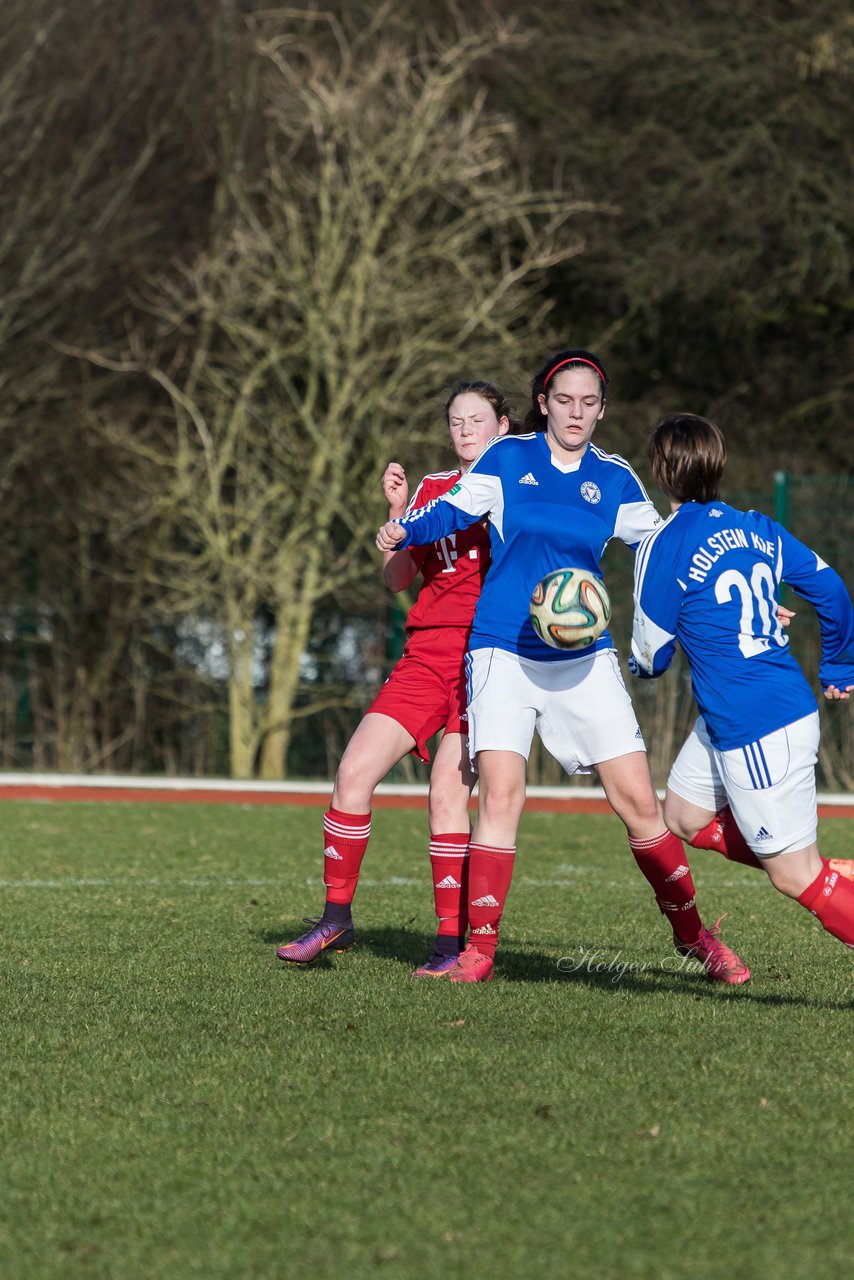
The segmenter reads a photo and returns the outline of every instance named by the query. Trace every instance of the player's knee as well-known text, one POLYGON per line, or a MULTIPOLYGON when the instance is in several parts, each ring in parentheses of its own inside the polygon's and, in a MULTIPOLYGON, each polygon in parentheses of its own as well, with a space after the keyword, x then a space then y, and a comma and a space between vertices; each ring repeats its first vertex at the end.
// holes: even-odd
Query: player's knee
POLYGON ((812 859, 801 850, 794 854, 783 853, 776 856, 763 859, 763 865, 775 889, 785 896, 797 899, 804 893, 821 870, 821 862, 817 855, 812 859))
POLYGON ((374 790, 373 772, 366 761, 354 755, 349 758, 345 755, 341 761, 335 777, 333 789, 333 804, 346 812, 363 812, 365 804, 369 802, 374 790))
POLYGON ((610 802, 629 831, 637 833, 663 827, 664 823, 661 807, 654 793, 652 795, 628 794, 610 802))
POLYGON ((517 823, 523 810, 525 798, 524 786, 518 789, 512 786, 502 787, 485 787, 481 783, 478 806, 483 818, 498 824, 517 823))
POLYGON ((428 814, 429 828, 431 832, 451 832, 464 831, 469 826, 468 806, 458 800, 454 801, 449 797, 443 796, 435 797, 431 794, 428 805, 428 814))
POLYGON ((663 807, 663 816, 666 827, 678 838, 689 844, 693 841, 701 829, 697 823, 690 821, 678 799, 674 800, 667 794, 663 807))

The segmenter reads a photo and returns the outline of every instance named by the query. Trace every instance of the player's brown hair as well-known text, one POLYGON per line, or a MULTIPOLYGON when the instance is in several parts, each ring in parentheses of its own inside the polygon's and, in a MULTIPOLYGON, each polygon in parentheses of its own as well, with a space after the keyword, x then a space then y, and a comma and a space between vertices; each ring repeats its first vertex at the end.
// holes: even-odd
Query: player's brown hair
POLYGON ((547 395, 552 377, 564 368, 588 368, 593 371, 599 382, 601 400, 605 404, 608 376, 601 358, 586 349, 565 349, 551 356, 534 376, 531 386, 531 405, 522 424, 522 431, 527 432, 540 432, 546 429, 546 415, 539 405, 539 394, 547 395))
POLYGON ((719 487, 726 460, 726 447, 722 432, 713 422, 701 416, 689 413, 671 413, 663 417, 652 431, 648 447, 648 455, 653 477, 657 485, 670 497, 681 503, 691 501, 706 503, 719 498, 719 487))
POLYGON ((497 418, 507 416, 509 423, 509 435, 518 433, 520 423, 515 419, 509 402, 502 389, 495 384, 485 380, 458 380, 449 391, 445 405, 445 413, 447 418, 452 403, 459 394, 472 393, 477 395, 492 407, 497 418))

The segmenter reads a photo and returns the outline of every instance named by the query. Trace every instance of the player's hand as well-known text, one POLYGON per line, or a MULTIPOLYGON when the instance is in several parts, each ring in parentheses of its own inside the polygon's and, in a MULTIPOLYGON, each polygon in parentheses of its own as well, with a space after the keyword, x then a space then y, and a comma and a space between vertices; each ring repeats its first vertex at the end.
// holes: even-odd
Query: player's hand
POLYGON ((406 537, 406 532, 401 525, 393 521, 389 521, 379 530, 376 539, 376 547, 383 552, 395 551, 397 547, 406 537))
POLYGON ((401 464, 393 461, 387 465, 382 478, 382 484, 384 495, 389 505, 390 511, 393 515, 401 515, 405 512, 409 498, 408 485, 404 469, 401 464))
POLYGON ((790 610, 782 605, 778 605, 776 614, 779 624, 783 627, 788 627, 792 619, 796 616, 795 611, 790 610))
POLYGON ((833 685, 829 685, 824 691, 825 698, 829 701, 841 700, 845 701, 850 700, 851 693, 854 692, 854 685, 848 686, 843 690, 833 685))

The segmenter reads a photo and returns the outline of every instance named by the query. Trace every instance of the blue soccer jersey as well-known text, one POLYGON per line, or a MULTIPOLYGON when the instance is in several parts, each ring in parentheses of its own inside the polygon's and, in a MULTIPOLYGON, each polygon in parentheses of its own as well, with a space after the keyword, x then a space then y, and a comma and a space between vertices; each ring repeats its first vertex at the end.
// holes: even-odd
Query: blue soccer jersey
POLYGON ((497 647, 537 661, 567 661, 613 646, 607 631, 594 644, 580 651, 559 651, 547 645, 537 636, 530 622, 529 603, 534 586, 549 572, 564 567, 582 568, 600 574, 600 558, 608 541, 617 536, 634 550, 641 538, 663 522, 627 461, 590 445, 577 463, 561 464, 553 458, 544 433, 495 437, 448 494, 399 521, 408 533, 400 548, 431 543, 488 516, 491 542, 491 562, 475 612, 470 649, 497 647))
POLYGON ((727 751, 748 744, 816 710, 816 700, 794 656, 776 614, 780 582, 785 582, 816 608, 821 628, 822 658, 819 674, 823 687, 854 685, 854 608, 840 576, 774 520, 756 511, 740 511, 718 501, 708 504, 686 503, 640 545, 635 563, 635 612, 630 669, 639 676, 653 677, 662 674, 671 663, 677 638, 685 652, 690 668, 694 695, 715 747, 727 751))

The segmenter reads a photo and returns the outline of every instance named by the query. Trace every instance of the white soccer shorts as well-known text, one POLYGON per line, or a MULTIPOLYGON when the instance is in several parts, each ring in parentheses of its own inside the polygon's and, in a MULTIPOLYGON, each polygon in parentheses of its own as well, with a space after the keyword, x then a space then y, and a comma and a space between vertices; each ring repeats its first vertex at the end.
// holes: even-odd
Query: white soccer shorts
POLYGON ((568 774, 589 771, 591 766, 629 753, 646 750, 615 650, 598 650, 586 658, 540 663, 500 649, 475 649, 467 657, 469 700, 468 710, 470 752, 473 759, 480 750, 510 750, 528 759, 535 728, 543 743, 568 774))
POLYGON ((760 858, 804 848, 816 841, 817 825, 815 769, 819 740, 819 719, 817 711, 758 740, 735 749, 720 752, 711 743, 703 717, 699 717, 672 767, 667 786, 682 798, 706 810, 718 812, 728 801, 738 826, 751 850, 760 858))

